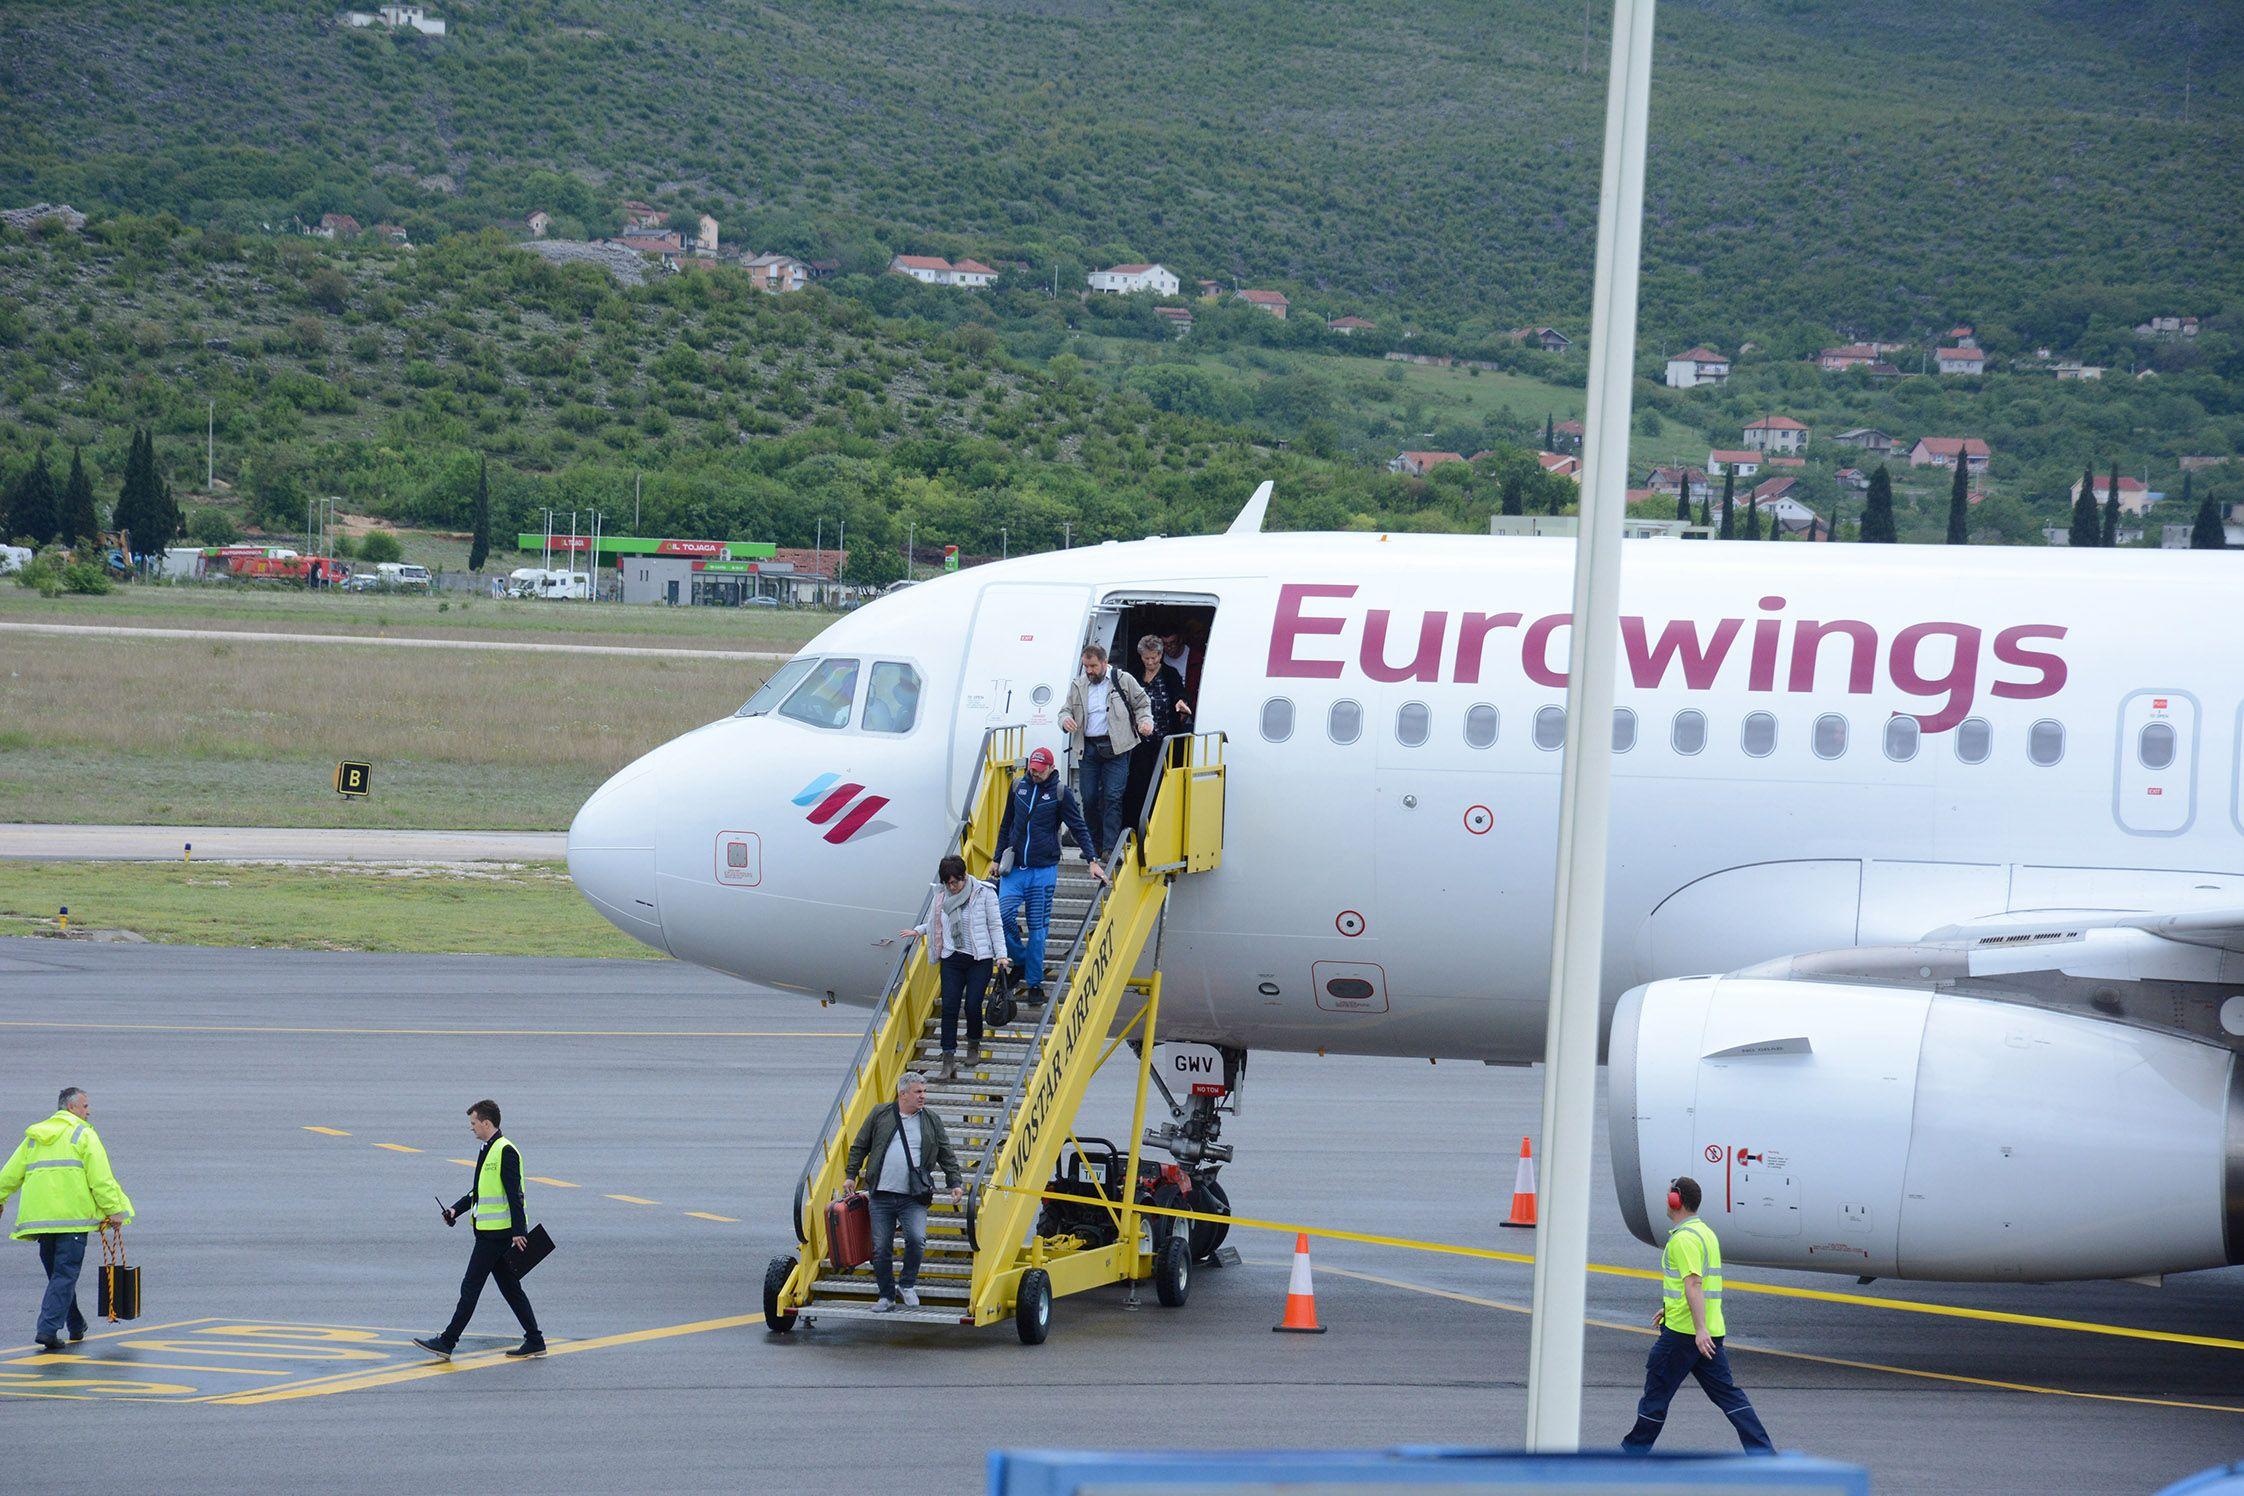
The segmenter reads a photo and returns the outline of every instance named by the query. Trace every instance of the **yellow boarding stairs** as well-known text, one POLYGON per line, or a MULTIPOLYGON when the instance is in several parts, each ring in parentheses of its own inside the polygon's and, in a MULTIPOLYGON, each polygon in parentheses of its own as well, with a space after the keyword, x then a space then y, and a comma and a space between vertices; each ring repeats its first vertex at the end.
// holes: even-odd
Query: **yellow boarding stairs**
MULTIPOLYGON (((986 1326, 1011 1316, 1026 1344, 1044 1340, 1054 1297, 1112 1283, 1154 1277, 1163 1303, 1184 1301, 1189 1233, 1170 1234, 1158 1263, 1134 1195, 1160 989, 1159 936, 1168 887, 1179 876, 1210 871, 1221 865, 1226 781, 1222 733, 1172 737, 1146 824, 1125 835, 1107 867, 1112 881, 1094 895, 1053 993, 1036 1018, 986 1030, 980 1050, 961 1054, 959 1081, 929 1084, 927 1103, 942 1118, 968 1182, 964 1204, 952 1206, 939 1178, 917 1290, 922 1304, 877 1316, 906 1323, 986 1326), (1111 1246, 1034 1234, 1041 1202, 1092 1076, 1131 1037, 1138 1041, 1135 1115, 1119 1199, 1100 1198, 1117 1229, 1111 1246), (1150 942, 1156 965, 1147 979, 1133 976, 1150 942)), ((898 1079, 908 1069, 934 1074, 939 1056, 939 976, 924 939, 907 944, 794 1192, 793 1225, 801 1252, 771 1262, 764 1283, 764 1313, 772 1331, 790 1331, 800 1319, 873 1317, 876 1293, 870 1264, 842 1274, 829 1264, 827 1206, 841 1193, 849 1145, 872 1110, 893 1100, 898 1079)), ((971 876, 989 875, 1008 797, 1022 766, 1023 731, 1005 727, 990 731, 950 849, 965 857, 971 876)))

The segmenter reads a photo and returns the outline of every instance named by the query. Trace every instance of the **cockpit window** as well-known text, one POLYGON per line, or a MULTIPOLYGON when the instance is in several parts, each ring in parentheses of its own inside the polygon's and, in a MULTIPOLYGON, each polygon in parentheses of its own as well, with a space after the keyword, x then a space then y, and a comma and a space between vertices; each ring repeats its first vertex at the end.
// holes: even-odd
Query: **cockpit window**
POLYGON ((782 664, 736 713, 736 717, 754 717, 768 714, 796 686, 816 662, 814 658, 799 657, 782 664))
POLYGON ((823 729, 839 729, 848 726, 852 710, 859 668, 858 660, 835 658, 818 661, 779 709, 779 714, 823 729))
POLYGON ((921 692, 921 679, 914 668, 901 662, 878 661, 871 668, 868 700, 862 725, 867 732, 908 733, 915 723, 921 692))

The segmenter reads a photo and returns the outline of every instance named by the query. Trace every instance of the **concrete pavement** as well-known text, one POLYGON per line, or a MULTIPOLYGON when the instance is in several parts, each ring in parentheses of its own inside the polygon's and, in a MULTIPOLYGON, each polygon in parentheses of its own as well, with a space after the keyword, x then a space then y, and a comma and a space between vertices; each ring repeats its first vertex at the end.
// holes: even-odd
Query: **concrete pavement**
MULTIPOLYGON (((835 1322, 789 1337, 767 1337, 756 1311, 765 1260, 792 1247, 786 1202, 864 1017, 673 964, 84 946, 0 939, 0 1090, 10 1127, 46 1114, 59 1085, 81 1084, 141 1218, 129 1238, 148 1275, 148 1318, 56 1358, 29 1347, 36 1267, 28 1247, 0 1254, 0 1413, 20 1448, 72 1447, 76 1478, 97 1488, 144 1485, 157 1467, 171 1491, 457 1485, 497 1438, 508 1484, 575 1489, 978 1489, 984 1450, 1010 1443, 1195 1446, 1515 1443, 1523 1422, 1527 1268, 1328 1241, 1314 1251, 1324 1337, 1275 1337, 1291 1239, 1236 1231, 1242 1266, 1201 1272, 1184 1309, 1129 1308, 1120 1288, 1060 1300, 1049 1344, 1026 1350, 1006 1328, 970 1331, 835 1322), (434 1213, 467 1186, 467 1102, 497 1097, 528 1165, 530 1208, 562 1245, 528 1283, 558 1353, 544 1362, 427 1369, 405 1340, 442 1324, 469 1244, 434 1213)), ((2244 1275, 2198 1274, 2157 1290, 2126 1284, 1978 1287, 1891 1284, 1738 1269, 1731 1274, 1732 1361, 1779 1444, 1868 1464, 1880 1491, 2148 1491, 2244 1446, 2244 1350, 2137 1337, 2192 1334, 2244 1342, 2244 1275), (2128 1331, 2115 1334, 1916 1312, 1906 1305, 2062 1318, 2128 1331), (1860 1295, 1861 1304, 1739 1293, 1748 1281, 1860 1295)), ((1500 1231, 1520 1136, 1536 1126, 1536 1071, 1257 1054, 1225 1183, 1240 1213, 1524 1251, 1526 1233, 1500 1231)), ((1657 1285, 1604 1274, 1591 1279, 1586 1435, 1615 1440, 1630 1420, 1657 1285)), ((1621 1227, 1600 1144, 1592 1261, 1644 1269, 1656 1259, 1621 1227)), ((1725 1421, 1686 1387, 1667 1438, 1679 1450, 1730 1447, 1725 1421)), ((1111 1074, 1096 1086, 1079 1131, 1121 1133, 1127 1095, 1111 1074)), ((472 1327, 495 1348, 514 1326, 493 1292, 472 1327)))

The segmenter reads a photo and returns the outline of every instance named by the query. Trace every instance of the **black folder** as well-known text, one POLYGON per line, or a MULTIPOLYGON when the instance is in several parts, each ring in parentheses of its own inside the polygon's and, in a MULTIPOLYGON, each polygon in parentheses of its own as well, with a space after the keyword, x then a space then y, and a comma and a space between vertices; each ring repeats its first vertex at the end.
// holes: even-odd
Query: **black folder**
POLYGON ((510 1247, 505 1259, 507 1265, 517 1278, 523 1277, 554 1251, 554 1243, 544 1226, 540 1224, 532 1227, 526 1235, 527 1247, 510 1247))

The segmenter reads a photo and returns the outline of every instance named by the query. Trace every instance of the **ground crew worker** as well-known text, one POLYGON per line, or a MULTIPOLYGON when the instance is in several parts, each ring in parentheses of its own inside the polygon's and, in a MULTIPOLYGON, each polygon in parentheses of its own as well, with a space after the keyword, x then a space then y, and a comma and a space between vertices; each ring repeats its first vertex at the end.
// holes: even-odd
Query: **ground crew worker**
POLYGON ((133 1220, 133 1207, 111 1170, 104 1147, 89 1121, 90 1101, 84 1090, 72 1086, 59 1092, 57 1112, 27 1128, 24 1138, 0 1172, 0 1207, 21 1190, 14 1240, 36 1240, 46 1283, 34 1337, 47 1352, 60 1352, 66 1343, 84 1340, 87 1324, 76 1300, 77 1282, 84 1262, 86 1233, 96 1227, 121 1226, 133 1220))
POLYGON ((519 1150, 500 1131, 500 1107, 486 1098, 468 1108, 470 1130, 482 1145, 475 1167, 473 1190, 442 1212, 447 1227, 472 1210, 474 1244, 454 1316, 446 1329, 435 1337, 416 1337, 413 1343, 442 1359, 449 1359, 471 1319, 486 1279, 496 1277, 501 1293, 521 1324, 525 1339, 505 1354, 511 1358, 544 1357, 548 1351, 531 1305, 507 1256, 510 1249, 527 1249, 529 1225, 524 1198, 519 1150))
POLYGON ((1648 1356, 1644 1394, 1639 1404, 1636 1423, 1621 1444, 1626 1453, 1649 1453, 1662 1429, 1671 1400, 1687 1376, 1695 1377, 1706 1395, 1729 1417, 1747 1453, 1774 1454, 1773 1445, 1745 1395, 1733 1380, 1724 1351, 1723 1283, 1720 1248, 1714 1230, 1696 1215, 1702 1197, 1699 1183, 1686 1175, 1672 1181, 1666 1198, 1671 1230, 1663 1255, 1663 1301, 1655 1321, 1659 1332, 1648 1356))

